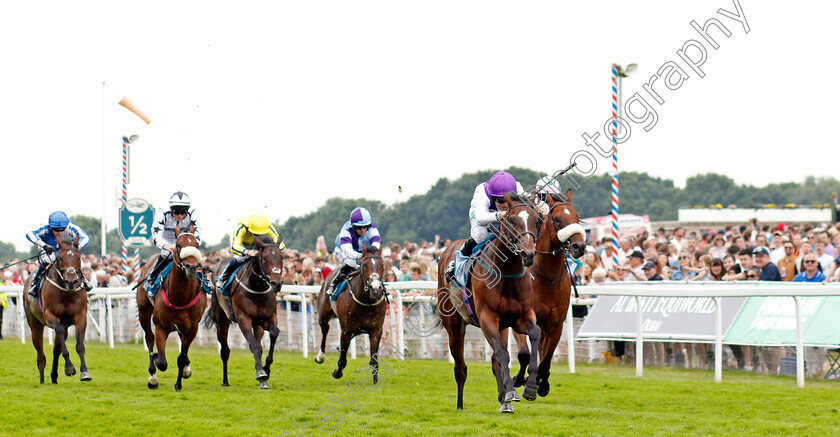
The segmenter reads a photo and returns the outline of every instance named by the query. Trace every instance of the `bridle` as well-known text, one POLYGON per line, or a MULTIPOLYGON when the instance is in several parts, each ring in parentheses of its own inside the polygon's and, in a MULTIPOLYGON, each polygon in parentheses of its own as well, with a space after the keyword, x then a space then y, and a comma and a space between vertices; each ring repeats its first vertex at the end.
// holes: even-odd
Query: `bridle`
MULTIPOLYGON (((183 236, 192 236, 195 238, 194 234, 190 232, 182 232, 177 236, 175 244, 175 250, 173 254, 173 260, 178 266, 181 270, 187 270, 187 266, 182 262, 180 255, 182 248, 187 247, 197 247, 195 246, 182 246, 179 242, 183 236)), ((201 265, 199 262, 199 268, 201 265)))
MULTIPOLYGON (((58 252, 56 261, 53 263, 53 267, 57 272, 61 282, 66 285, 67 281, 65 278, 65 273, 74 272, 81 278, 82 272, 74 267, 72 265, 72 257, 71 259, 71 267, 61 268, 57 266, 60 264, 61 254, 62 251, 67 251, 71 252, 71 258, 75 252, 75 254, 78 258, 79 249, 75 248, 60 248, 58 252)), ((83 288, 82 285, 71 289, 60 285, 45 275, 46 280, 56 287, 63 291, 70 292, 76 291, 83 288)))
MULTIPOLYGON (((510 239, 506 238, 506 232, 499 232, 500 241, 515 255, 520 255, 522 251, 519 247, 519 244, 523 237, 532 236, 535 245, 537 240, 537 235, 533 232, 529 231, 527 227, 527 223, 525 223, 525 231, 517 233, 513 238, 513 244, 510 243, 510 239), (505 238, 501 237, 505 234, 505 238)), ((528 204, 523 202, 522 202, 509 206, 508 212, 505 216, 505 220, 501 224, 505 229, 505 230, 513 228, 509 223, 511 213, 515 208, 522 207, 526 207, 534 212, 536 210, 528 204)))
POLYGON ((364 283, 364 292, 370 295, 374 292, 380 292, 381 296, 373 304, 365 303, 360 301, 353 292, 352 287, 347 287, 350 289, 350 293, 355 302, 361 305, 371 307, 379 305, 386 297, 387 295, 383 280, 378 273, 374 271, 370 276, 365 276, 365 267, 366 265, 364 261, 367 259, 376 259, 383 260, 382 256, 376 255, 365 255, 362 257, 361 270, 361 276, 364 283), (370 283, 374 281, 379 281, 379 287, 373 287, 370 283))
MULTIPOLYGON (((543 278, 553 283, 555 283, 563 279, 566 274, 571 278, 572 274, 568 265, 565 259, 566 252, 570 250, 571 242, 570 238, 565 241, 561 241, 557 249, 550 251, 546 251, 536 250, 537 253, 554 257, 560 257, 564 267, 560 274, 557 278, 550 278, 543 272, 539 268, 535 262, 533 265, 536 273, 543 278)), ((554 220, 552 220, 552 213, 554 209, 560 206, 571 206, 570 202, 566 201, 556 203, 550 207, 546 219, 550 224, 552 233, 556 234, 559 230, 554 220)), ((579 295, 573 278, 571 281, 575 294, 576 299, 579 295)), ((545 230, 539 233, 541 237, 545 230)), ((546 226, 546 231, 548 230, 548 226, 546 226)))
POLYGON ((255 276, 261 283, 266 284, 266 288, 263 290, 253 290, 249 288, 242 282, 240 278, 234 275, 234 280, 248 292, 254 294, 266 294, 273 291, 277 291, 269 278, 271 273, 282 273, 282 269, 278 269, 277 267, 273 267, 272 272, 267 272, 263 267, 263 251, 268 248, 273 247, 280 249, 278 244, 265 244, 259 248, 258 254, 251 259, 251 268, 252 276, 255 276))

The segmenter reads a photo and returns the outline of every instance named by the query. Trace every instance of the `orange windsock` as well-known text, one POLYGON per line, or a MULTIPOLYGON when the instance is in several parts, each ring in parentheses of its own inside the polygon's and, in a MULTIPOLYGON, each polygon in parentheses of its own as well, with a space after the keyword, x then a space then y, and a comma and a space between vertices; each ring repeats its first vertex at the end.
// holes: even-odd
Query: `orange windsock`
POLYGON ((133 104, 128 97, 123 97, 118 103, 126 108, 139 117, 149 125, 152 121, 144 114, 133 104))

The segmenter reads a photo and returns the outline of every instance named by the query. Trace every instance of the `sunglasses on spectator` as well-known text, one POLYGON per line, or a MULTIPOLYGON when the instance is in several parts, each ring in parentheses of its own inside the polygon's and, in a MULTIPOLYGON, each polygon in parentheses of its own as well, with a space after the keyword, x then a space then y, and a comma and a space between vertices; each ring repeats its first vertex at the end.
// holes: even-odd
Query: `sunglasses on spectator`
POLYGON ((688 256, 679 256, 678 259, 688 259, 688 256))
POLYGON ((749 279, 757 279, 758 277, 757 275, 753 274, 745 276, 749 279))
POLYGON ((67 228, 65 227, 60 227, 58 228, 51 228, 53 231, 58 232, 62 232, 67 228))
POLYGON ((818 262, 815 260, 804 260, 804 263, 808 263, 809 264, 818 262))
POLYGON ((784 249, 788 249, 793 250, 793 247, 791 246, 785 246, 784 249))

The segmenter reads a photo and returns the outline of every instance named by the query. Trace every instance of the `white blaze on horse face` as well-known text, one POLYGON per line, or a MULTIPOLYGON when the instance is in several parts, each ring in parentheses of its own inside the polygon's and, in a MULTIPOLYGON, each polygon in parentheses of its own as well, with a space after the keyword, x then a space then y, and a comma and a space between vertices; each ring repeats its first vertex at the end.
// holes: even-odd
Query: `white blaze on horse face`
POLYGON ((567 209, 569 208, 564 208, 564 213, 568 215, 570 214, 569 210, 567 209))
POLYGON ((525 210, 523 210, 518 213, 518 215, 523 221, 525 225, 526 231, 530 231, 529 227, 528 229, 528 225, 529 213, 525 210))
POLYGON ((282 269, 280 268, 275 267, 273 268, 272 269, 272 274, 282 274, 282 269))

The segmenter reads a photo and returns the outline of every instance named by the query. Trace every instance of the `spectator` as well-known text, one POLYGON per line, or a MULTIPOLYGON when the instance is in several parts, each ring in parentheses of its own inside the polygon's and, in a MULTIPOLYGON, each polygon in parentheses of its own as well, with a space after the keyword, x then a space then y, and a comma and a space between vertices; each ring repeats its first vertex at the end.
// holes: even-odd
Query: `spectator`
POLYGON ((815 253, 810 253, 805 255, 803 260, 804 270, 793 278, 793 282, 822 282, 826 280, 826 275, 822 272, 818 270, 819 265, 817 257, 815 253))
POLYGON ((692 278, 696 275, 695 271, 689 266, 690 258, 687 252, 683 251, 679 253, 678 258, 679 267, 669 272, 672 281, 679 281, 688 280, 692 278))
POLYGON ((713 238, 712 242, 713 246, 709 248, 708 254, 715 258, 722 259, 726 255, 727 251, 725 244, 723 235, 717 233, 713 238))
POLYGON ((625 279, 627 281, 642 281, 646 280, 644 272, 642 267, 644 263, 644 256, 640 251, 636 250, 629 255, 629 265, 623 268, 626 272, 625 279))
POLYGON ((792 241, 784 241, 782 247, 784 252, 784 256, 778 260, 777 264, 783 281, 792 281, 798 272, 795 254, 795 249, 792 241))
POLYGON ((689 280, 693 281, 706 281, 710 279, 709 275, 710 275, 712 257, 707 254, 701 256, 699 260, 700 267, 698 268, 694 277, 689 280))
POLYGON ((719 258, 713 258, 711 262, 710 269, 710 276, 708 280, 713 281, 721 281, 726 272, 723 261, 719 258))
POLYGON ((684 238, 685 234, 685 230, 681 227, 677 227, 674 231, 674 235, 670 242, 678 253, 684 249, 685 244, 685 240, 684 238))
POLYGON ((657 272, 657 265, 651 261, 647 261, 643 266, 644 275, 647 281, 662 281, 663 277, 657 272))
POLYGON ((820 240, 819 240, 814 243, 814 250, 821 268, 821 272, 830 272, 834 265, 834 258, 825 252, 826 243, 820 240))
POLYGON ((745 273, 746 280, 751 281, 755 281, 759 280, 760 276, 760 269, 756 266, 750 266, 746 271, 746 275, 745 273))
POLYGON ((779 269, 774 263, 770 261, 770 253, 768 248, 764 246, 755 246, 757 247, 752 251, 755 258, 755 265, 760 269, 760 275, 759 279, 763 281, 781 281, 782 279, 779 269))

